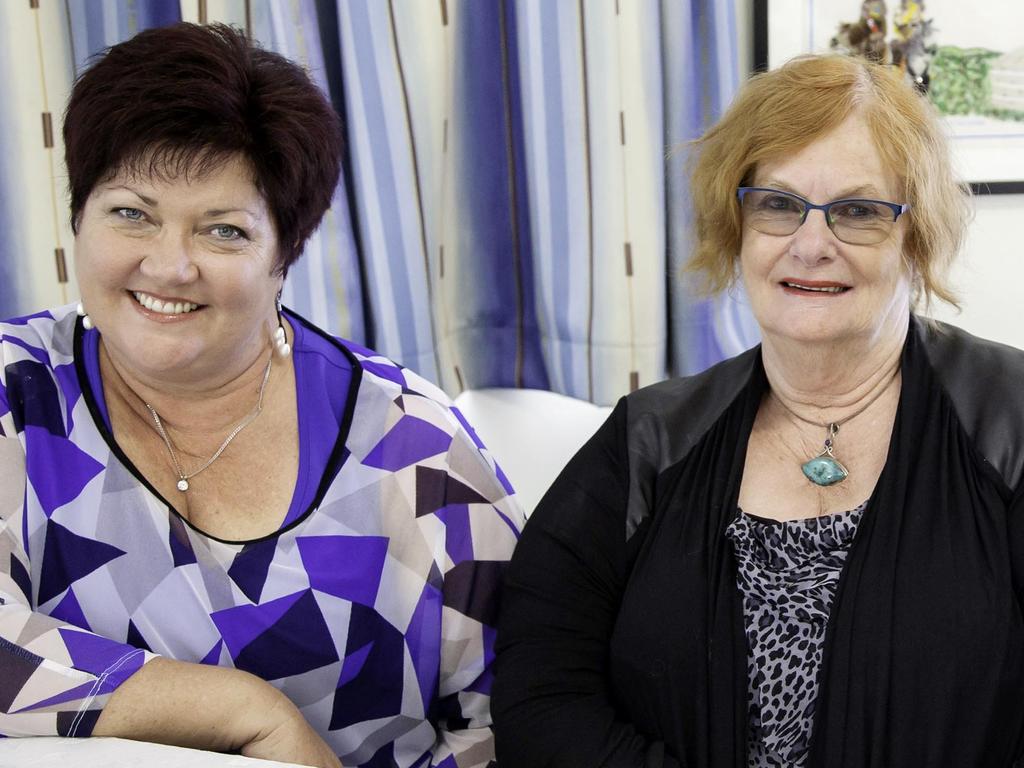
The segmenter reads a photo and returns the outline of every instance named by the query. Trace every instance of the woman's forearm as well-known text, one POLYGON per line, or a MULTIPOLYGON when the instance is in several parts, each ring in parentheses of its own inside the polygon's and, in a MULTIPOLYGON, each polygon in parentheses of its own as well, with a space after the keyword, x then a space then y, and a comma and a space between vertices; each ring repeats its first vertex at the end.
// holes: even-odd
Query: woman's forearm
POLYGON ((296 706, 274 687, 254 675, 238 670, 158 658, 151 661, 121 685, 108 701, 93 731, 93 735, 119 737, 222 752, 237 751, 247 756, 326 768, 342 768, 337 756, 305 720, 296 706))
POLYGON ((151 661, 120 686, 111 696, 92 731, 94 736, 112 736, 217 751, 238 750, 258 736, 265 724, 261 721, 283 695, 264 681, 243 671, 158 658, 151 661))

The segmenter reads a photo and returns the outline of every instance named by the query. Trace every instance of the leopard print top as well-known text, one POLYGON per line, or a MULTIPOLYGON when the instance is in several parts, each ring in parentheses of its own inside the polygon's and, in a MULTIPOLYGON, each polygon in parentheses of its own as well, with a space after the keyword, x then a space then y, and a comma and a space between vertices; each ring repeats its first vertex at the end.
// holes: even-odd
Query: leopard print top
POLYGON ((752 768, 790 768, 803 766, 811 735, 826 626, 840 573, 867 501, 851 511, 815 518, 782 522, 752 516, 740 511, 727 530, 737 561, 737 584, 742 594, 748 650, 749 724, 748 733, 748 765, 752 768))

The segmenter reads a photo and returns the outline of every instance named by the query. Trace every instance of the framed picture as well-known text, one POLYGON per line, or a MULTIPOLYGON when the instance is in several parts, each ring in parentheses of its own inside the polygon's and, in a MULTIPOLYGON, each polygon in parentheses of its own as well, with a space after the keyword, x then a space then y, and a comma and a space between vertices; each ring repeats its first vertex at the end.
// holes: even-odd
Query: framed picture
POLYGON ((978 4, 955 0, 864 0, 754 0, 755 64, 758 69, 772 68, 799 54, 835 50, 856 50, 897 62, 925 91, 943 114, 949 130, 957 172, 979 194, 1024 193, 1024 2, 1020 0, 985 0, 982 11, 978 4))

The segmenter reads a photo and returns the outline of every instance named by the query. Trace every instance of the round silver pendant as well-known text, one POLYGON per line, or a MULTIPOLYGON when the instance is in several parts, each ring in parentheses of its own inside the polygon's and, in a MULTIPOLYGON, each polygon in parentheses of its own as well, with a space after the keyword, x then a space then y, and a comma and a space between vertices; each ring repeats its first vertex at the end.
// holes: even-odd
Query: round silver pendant
POLYGON ((182 478, 177 482, 177 486, 178 490, 184 492, 189 489, 189 484, 186 479, 182 478))

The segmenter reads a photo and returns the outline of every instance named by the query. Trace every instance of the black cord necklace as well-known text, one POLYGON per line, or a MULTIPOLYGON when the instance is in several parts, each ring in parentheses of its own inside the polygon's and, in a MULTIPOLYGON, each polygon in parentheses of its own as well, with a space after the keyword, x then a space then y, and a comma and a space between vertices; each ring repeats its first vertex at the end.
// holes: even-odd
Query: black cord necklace
POLYGON ((852 414, 841 420, 824 423, 813 421, 797 413, 791 408, 777 395, 773 394, 776 400, 795 418, 808 424, 826 429, 826 436, 822 450, 801 465, 802 472, 809 481, 816 485, 826 487, 842 482, 849 476, 849 471, 834 455, 835 438, 839 434, 840 426, 844 425, 861 414, 886 392, 898 373, 898 369, 890 379, 871 399, 852 414))

